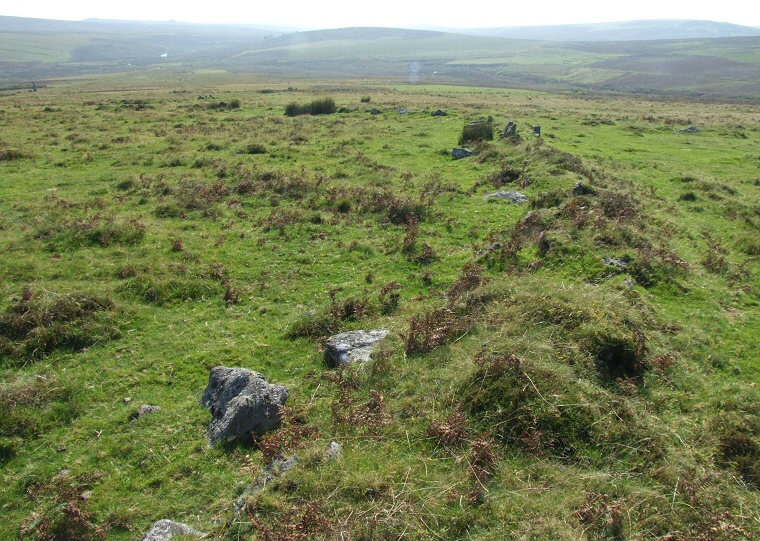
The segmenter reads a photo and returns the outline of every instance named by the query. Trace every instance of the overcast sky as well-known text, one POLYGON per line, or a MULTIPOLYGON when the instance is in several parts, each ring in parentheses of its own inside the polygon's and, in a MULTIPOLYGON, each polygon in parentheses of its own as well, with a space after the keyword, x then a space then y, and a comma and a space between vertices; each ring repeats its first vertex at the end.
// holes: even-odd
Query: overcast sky
POLYGON ((564 24, 623 21, 646 19, 689 19, 728 22, 750 26, 760 26, 760 7, 751 0, 724 0, 719 2, 703 0, 636 0, 629 2, 574 0, 481 0, 475 3, 451 1, 422 3, 405 0, 321 0, 239 1, 217 0, 203 2, 168 0, 130 0, 114 1, 92 0, 0 0, 0 15, 70 20, 80 20, 88 18, 219 23, 237 23, 286 26, 293 28, 337 28, 351 26, 373 26, 412 27, 422 25, 458 27, 487 27, 564 24))

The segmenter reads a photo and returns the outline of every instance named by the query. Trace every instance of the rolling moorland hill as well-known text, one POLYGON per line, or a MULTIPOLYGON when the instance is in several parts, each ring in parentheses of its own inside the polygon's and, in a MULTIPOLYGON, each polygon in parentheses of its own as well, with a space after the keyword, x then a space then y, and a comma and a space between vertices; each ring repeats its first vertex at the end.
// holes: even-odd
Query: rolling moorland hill
MULTIPOLYGON (((136 23, 103 21, 59 22, 4 17, 0 19, 0 72, 7 88, 53 78, 80 75, 136 71, 147 68, 167 70, 167 77, 179 78, 198 69, 235 73, 254 73, 286 80, 302 78, 384 80, 422 84, 474 84, 494 87, 634 93, 667 96, 677 95, 710 99, 754 100, 760 97, 760 36, 620 41, 633 35, 620 31, 618 41, 592 41, 607 27, 595 26, 585 41, 544 41, 414 30, 378 28, 355 28, 285 33, 275 30, 233 26, 210 26, 173 23, 136 23)), ((731 31, 715 30, 721 26, 667 21, 642 29, 640 25, 630 24, 643 35, 674 35, 670 28, 692 28, 691 35, 700 35, 693 27, 702 29, 704 36, 724 36, 731 31)), ((758 33, 748 28, 746 34, 758 33)))
POLYGON ((161 518, 181 521, 219 541, 499 540, 596 540, 739 541, 760 536, 760 281, 760 112, 752 105, 451 86, 302 79, 287 83, 255 74, 198 71, 178 78, 153 69, 51 83, 35 92, 23 89, 0 92, 0 539, 136 541, 161 518), (256 439, 208 444, 210 414, 200 403, 213 366, 254 369, 289 390, 280 428, 256 439), (326 340, 349 329, 389 331, 368 362, 337 369, 325 361, 326 340), (490 127, 504 128, 509 119, 518 123, 515 137, 489 140, 490 127), (455 161, 451 148, 462 143, 475 154, 455 161))
POLYGON ((515 39, 527 39, 557 41, 608 41, 696 39, 755 36, 760 35, 760 29, 746 26, 710 21, 680 20, 648 20, 644 21, 629 21, 610 23, 541 26, 490 28, 474 29, 468 32, 477 35, 484 35, 515 39))

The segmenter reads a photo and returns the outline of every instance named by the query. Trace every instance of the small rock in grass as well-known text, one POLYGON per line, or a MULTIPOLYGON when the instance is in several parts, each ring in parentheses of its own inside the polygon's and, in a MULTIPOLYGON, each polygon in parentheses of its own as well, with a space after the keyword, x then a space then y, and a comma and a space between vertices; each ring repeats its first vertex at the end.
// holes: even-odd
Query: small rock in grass
POLYGON ((517 203, 524 203, 528 201, 528 197, 520 192, 515 192, 504 190, 499 190, 499 191, 486 195, 484 199, 498 198, 508 200, 517 203))
POLYGON ((206 535, 185 524, 164 519, 156 522, 147 533, 143 536, 142 541, 168 541, 176 536, 183 535, 193 535, 199 538, 206 535))
POLYGON ((452 150, 452 154, 455 159, 460 159, 473 156, 474 154, 472 151, 464 148, 455 148, 452 150))
POLYGON ((327 461, 332 461, 339 460, 343 453, 343 449, 341 445, 334 441, 329 444, 326 453, 326 457, 327 461))

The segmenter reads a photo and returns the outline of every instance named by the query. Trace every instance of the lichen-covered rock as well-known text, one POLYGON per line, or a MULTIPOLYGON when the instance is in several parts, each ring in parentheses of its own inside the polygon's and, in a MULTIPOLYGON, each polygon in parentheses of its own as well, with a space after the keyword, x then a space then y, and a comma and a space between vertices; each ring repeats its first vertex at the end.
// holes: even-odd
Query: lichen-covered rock
POLYGON ((204 534, 185 524, 164 519, 156 522, 147 533, 143 536, 142 541, 168 541, 174 537, 180 535, 194 535, 201 538, 204 534))
POLYGON ((463 148, 455 148, 452 150, 452 154, 455 159, 460 159, 473 156, 474 154, 473 152, 467 149, 463 148))
POLYGON ((369 361, 372 352, 377 343, 386 337, 389 331, 385 330, 374 330, 372 331, 360 330, 342 333, 328 338, 326 345, 327 346, 325 354, 327 361, 332 364, 337 366, 350 364, 354 362, 364 362, 369 361))
POLYGON ((499 190, 499 191, 486 195, 484 199, 498 198, 508 200, 517 203, 524 203, 528 201, 528 197, 523 194, 519 192, 515 192, 504 190, 499 190))
POLYGON ((277 428, 281 421, 280 406, 284 405, 290 392, 287 387, 268 383, 262 374, 247 369, 219 366, 211 369, 208 387, 205 391, 202 400, 203 406, 210 409, 213 417, 208 432, 209 441, 213 444, 237 438, 249 438, 252 434, 262 435, 277 428))
POLYGON ((329 445, 326 451, 325 455, 326 461, 336 461, 340 459, 343 453, 343 448, 338 442, 332 441, 329 445))

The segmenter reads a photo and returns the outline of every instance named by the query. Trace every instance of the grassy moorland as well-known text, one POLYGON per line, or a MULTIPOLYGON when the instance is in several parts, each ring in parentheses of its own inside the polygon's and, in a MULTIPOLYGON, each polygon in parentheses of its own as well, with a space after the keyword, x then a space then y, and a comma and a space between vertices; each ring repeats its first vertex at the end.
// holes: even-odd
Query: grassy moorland
POLYGON ((455 87, 252 81, 242 77, 188 77, 174 87, 155 74, 53 84, 37 93, 18 91, 0 93, 0 537, 4 539, 137 539, 159 518, 183 521, 219 539, 747 539, 760 533, 759 295, 760 155, 757 107, 455 87), (248 367, 291 389, 284 426, 256 445, 208 447, 204 436, 211 416, 198 404, 212 366, 248 367), (392 331, 371 363, 339 371, 327 368, 322 355, 324 339, 336 331, 362 328, 392 331), (466 123, 491 116, 498 127, 515 120, 521 138, 475 144, 476 156, 455 162, 450 155, 466 123), (277 454, 301 458, 295 468, 247 501, 241 514, 234 514, 235 501, 277 454), (337 114, 285 117, 286 105, 334 98, 337 114), (522 205, 484 197, 499 189, 522 192, 530 199, 522 205), (334 440, 344 447, 339 461, 325 461, 325 448, 334 440), (160 412, 137 418, 142 404, 160 405, 160 412), (528 134, 530 124, 542 125, 543 139, 528 134))

